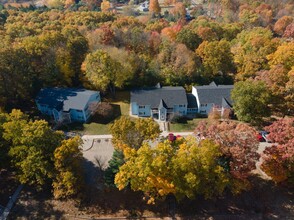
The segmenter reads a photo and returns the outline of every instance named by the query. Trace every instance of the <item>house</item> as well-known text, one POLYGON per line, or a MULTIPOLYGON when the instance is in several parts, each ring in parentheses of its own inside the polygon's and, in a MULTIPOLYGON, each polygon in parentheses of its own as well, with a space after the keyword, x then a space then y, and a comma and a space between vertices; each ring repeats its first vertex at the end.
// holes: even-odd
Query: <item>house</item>
POLYGON ((40 91, 35 100, 38 108, 42 114, 50 116, 58 123, 68 123, 76 121, 79 122, 84 122, 88 121, 91 115, 97 108, 98 104, 101 100, 100 96, 100 92, 83 89, 61 88, 45 88, 40 91))
POLYGON ((219 110, 217 111, 221 111, 221 115, 222 115, 225 109, 232 109, 231 90, 233 89, 233 85, 217 85, 213 82, 208 85, 200 86, 193 86, 192 89, 192 93, 195 97, 197 102, 198 109, 198 113, 207 115, 213 108, 219 110))
POLYGON ((187 115, 188 102, 185 90, 183 87, 162 87, 158 86, 156 87, 147 89, 133 90, 131 93, 131 115, 135 116, 144 117, 151 117, 157 120, 164 121, 169 120, 172 116, 177 115, 184 116, 182 115, 187 115))

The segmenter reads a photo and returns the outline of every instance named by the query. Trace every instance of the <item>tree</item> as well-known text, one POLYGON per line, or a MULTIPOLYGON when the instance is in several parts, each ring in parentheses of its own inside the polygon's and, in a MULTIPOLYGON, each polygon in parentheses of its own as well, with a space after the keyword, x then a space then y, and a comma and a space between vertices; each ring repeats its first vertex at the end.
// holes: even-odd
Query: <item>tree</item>
POLYGON ((203 140, 199 142, 195 137, 189 137, 185 139, 179 139, 174 142, 166 140, 157 144, 154 148, 145 143, 137 151, 133 150, 127 155, 125 164, 121 166, 115 177, 115 184, 120 190, 128 186, 135 191, 143 191, 149 203, 154 203, 156 199, 161 199, 166 197, 167 195, 172 194, 179 200, 185 197, 192 198, 198 195, 202 195, 208 198, 212 198, 223 193, 226 188, 230 188, 232 181, 230 174, 222 162, 221 164, 223 154, 218 144, 211 140, 203 140))
POLYGON ((48 125, 48 123, 43 120, 30 121, 27 116, 18 110, 13 110, 8 116, 8 121, 2 125, 4 130, 3 135, 4 139, 10 142, 11 146, 9 151, 9 155, 11 158, 12 165, 16 167, 18 179, 20 182, 35 186, 39 189, 50 182, 54 175, 53 152, 60 144, 63 138, 63 133, 58 131, 53 131, 48 125))
POLYGON ((275 24, 274 27, 274 31, 280 35, 283 35, 285 31, 287 26, 291 24, 293 21, 293 17, 291 16, 284 16, 280 18, 279 18, 275 24))
POLYGON ((119 150, 114 150, 111 160, 108 163, 109 166, 108 167, 105 171, 104 177, 105 179, 105 183, 109 186, 115 186, 114 182, 115 176, 119 171, 119 168, 125 163, 124 158, 123 152, 119 150))
POLYGON ((62 141, 61 146, 57 147, 54 151, 54 167, 56 171, 54 176, 53 187, 53 193, 55 198, 58 199, 65 198, 69 198, 77 195, 80 193, 83 186, 82 169, 82 163, 83 157, 79 147, 82 141, 81 141, 80 137, 75 137, 70 139, 62 141))
POLYGON ((160 14, 161 10, 158 0, 151 0, 149 4, 149 11, 155 14, 160 14))
POLYGON ((216 121, 208 125, 208 123, 203 121, 196 127, 195 132, 199 139, 208 139, 213 141, 220 146, 220 151, 222 152, 222 156, 220 157, 219 162, 222 166, 226 170, 230 173, 232 178, 231 181, 232 181, 230 186, 233 192, 239 192, 243 189, 248 188, 249 183, 248 178, 251 174, 251 171, 255 169, 255 164, 259 157, 257 151, 259 143, 256 138, 257 131, 252 127, 244 123, 238 123, 231 121, 224 121, 222 122, 216 121))
POLYGON ((102 50, 98 50, 94 52, 89 54, 88 54, 82 66, 85 73, 85 75, 89 82, 93 87, 105 92, 107 87, 114 96, 115 92, 115 87, 119 87, 119 88, 123 87, 126 80, 130 78, 130 74, 123 68, 122 64, 115 60, 110 57, 109 54, 102 50))
POLYGON ((112 124, 110 126, 110 130, 113 137, 112 142, 115 146, 117 150, 118 149, 123 150, 126 146, 129 147, 136 149, 140 148, 143 142, 146 141, 150 140, 154 140, 159 137, 160 131, 158 124, 151 119, 152 118, 144 119, 140 118, 135 120, 131 120, 130 118, 123 116, 121 118, 117 120, 112 124))
POLYGON ((194 31, 189 28, 183 28, 177 33, 176 40, 178 42, 186 45, 187 47, 188 48, 193 51, 197 48, 202 41, 196 33, 194 33, 194 31))
POLYGON ((290 71, 291 69, 294 65, 294 42, 286 42, 276 48, 278 49, 273 53, 267 56, 267 58, 269 61, 270 66, 272 67, 276 65, 282 65, 286 70, 290 71))
POLYGON ((205 41, 200 44, 196 51, 196 54, 201 57, 204 68, 205 75, 209 78, 213 78, 212 77, 217 75, 220 73, 223 75, 228 75, 226 74, 235 72, 234 64, 232 63, 233 57, 233 55, 230 50, 230 44, 229 42, 225 40, 220 40, 222 41, 213 41, 211 42, 205 41))
POLYGON ((237 78, 241 79, 245 79, 255 75, 256 72, 263 69, 268 69, 268 64, 266 58, 266 56, 274 52, 276 48, 277 43, 272 37, 271 31, 263 28, 258 27, 251 30, 245 30, 238 34, 236 39, 233 41, 232 52, 234 55, 234 61, 237 68, 237 78))
POLYGON ((160 53, 158 54, 156 62, 159 68, 160 75, 167 85, 181 85, 192 82, 195 77, 199 74, 198 72, 196 54, 191 51, 183 44, 179 44, 173 43, 167 41, 162 44, 160 53))
POLYGON ((270 107, 273 113, 280 115, 286 115, 289 113, 288 110, 291 109, 291 100, 289 96, 291 93, 287 88, 286 86, 290 79, 287 70, 281 65, 275 65, 277 66, 273 66, 270 70, 266 70, 258 72, 256 78, 255 76, 255 80, 264 81, 271 95, 270 107))
POLYGON ((106 0, 103 0, 101 4, 101 10, 102 12, 106 12, 109 11, 110 7, 110 2, 106 0))
POLYGON ((183 2, 177 2, 171 10, 169 11, 172 16, 173 14, 173 17, 177 20, 181 19, 185 19, 186 13, 186 8, 183 2))
POLYGON ((271 96, 269 90, 266 86, 264 82, 258 81, 254 81, 249 79, 247 80, 238 82, 235 84, 231 94, 232 95, 232 99, 234 103, 233 109, 239 120, 252 123, 257 124, 261 122, 263 117, 270 116, 270 112, 269 105, 271 100, 271 96))
POLYGON ((278 183, 287 182, 293 185, 294 181, 294 122, 294 118, 283 118, 264 128, 266 131, 270 132, 269 137, 270 140, 275 143, 271 146, 265 149, 262 156, 263 161, 261 167, 264 172, 271 177, 274 182, 278 183))

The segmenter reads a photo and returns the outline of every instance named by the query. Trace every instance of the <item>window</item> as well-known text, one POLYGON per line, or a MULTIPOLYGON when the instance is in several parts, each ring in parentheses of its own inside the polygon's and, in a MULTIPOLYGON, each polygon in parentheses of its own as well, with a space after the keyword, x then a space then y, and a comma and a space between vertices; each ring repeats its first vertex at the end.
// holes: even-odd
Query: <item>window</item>
POLYGON ((144 109, 146 107, 144 106, 139 106, 139 109, 144 109))
POLYGON ((75 110, 78 112, 82 112, 82 110, 75 110))
POLYGON ((185 105, 179 105, 179 107, 185 107, 185 105))

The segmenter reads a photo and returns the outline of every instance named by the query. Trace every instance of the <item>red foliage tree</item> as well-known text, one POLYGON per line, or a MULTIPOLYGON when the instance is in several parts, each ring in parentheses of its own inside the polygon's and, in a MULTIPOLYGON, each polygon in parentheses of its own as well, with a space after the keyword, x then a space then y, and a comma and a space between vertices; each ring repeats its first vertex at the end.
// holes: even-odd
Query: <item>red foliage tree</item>
POLYGON ((257 153, 258 145, 259 144, 256 138, 257 131, 252 127, 246 124, 242 123, 238 123, 230 121, 226 121, 220 122, 216 121, 209 125, 205 122, 200 123, 196 129, 194 133, 200 134, 203 138, 207 138, 212 140, 219 144, 222 151, 225 157, 229 162, 229 170, 231 175, 235 178, 246 182, 247 177, 249 176, 251 171, 255 169, 255 164, 259 157, 259 154, 257 153))
POLYGON ((263 162, 261 166, 262 170, 269 176, 271 177, 274 182, 278 183, 286 181, 293 184, 294 182, 294 118, 284 118, 275 122, 271 125, 265 128, 266 131, 270 132, 269 139, 276 143, 270 147, 266 148, 262 156, 263 162))

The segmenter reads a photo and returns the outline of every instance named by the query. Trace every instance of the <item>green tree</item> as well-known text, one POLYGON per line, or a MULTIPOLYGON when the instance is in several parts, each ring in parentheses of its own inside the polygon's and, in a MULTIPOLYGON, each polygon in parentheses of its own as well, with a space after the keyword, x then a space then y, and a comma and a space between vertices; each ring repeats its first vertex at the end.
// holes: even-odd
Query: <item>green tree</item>
POLYGON ((115 150, 113 153, 111 160, 108 163, 109 166, 108 167, 105 171, 104 177, 105 179, 105 183, 109 186, 115 186, 114 182, 115 176, 119 171, 119 168, 125 163, 124 158, 123 152, 119 150, 115 150))
POLYGON ((180 43, 185 44, 187 47, 188 48, 193 51, 197 48, 202 41, 196 33, 194 33, 194 31, 189 28, 184 28, 180 30, 181 31, 177 33, 176 41, 180 43))
POLYGON ((271 113, 269 107, 270 102, 271 98, 271 95, 267 87, 264 82, 259 81, 255 81, 248 79, 249 80, 237 82, 234 86, 232 93, 232 99, 234 103, 233 109, 239 120, 252 123, 257 124, 261 122, 263 117, 271 116, 271 113))
POLYGON ((123 87, 125 82, 129 79, 131 74, 124 69, 121 63, 111 58, 109 54, 102 50, 98 50, 94 52, 87 55, 82 67, 85 73, 85 75, 91 85, 96 88, 102 91, 107 91, 107 87, 114 96, 115 93, 115 87, 119 88, 123 87))
POLYGON ((112 124, 110 126, 110 130, 113 137, 112 142, 115 146, 117 149, 121 149, 122 150, 126 147, 130 147, 136 149, 140 148, 143 142, 149 140, 154 140, 159 137, 160 131, 158 124, 152 119, 150 118, 145 119, 141 118, 135 120, 131 120, 130 118, 123 116, 121 118, 117 120, 112 124))
POLYGON ((69 198, 77 195, 80 193, 83 186, 83 180, 82 175, 83 177, 82 166, 81 168, 83 156, 79 148, 82 141, 79 137, 75 137, 70 139, 62 141, 61 146, 57 147, 54 152, 54 167, 56 171, 55 174, 53 184, 53 191, 54 197, 58 199, 63 198, 69 198))

